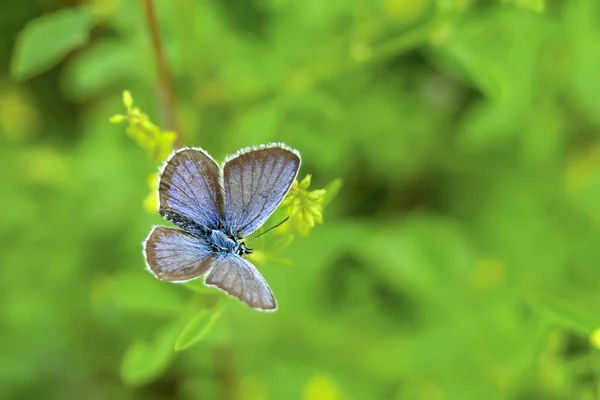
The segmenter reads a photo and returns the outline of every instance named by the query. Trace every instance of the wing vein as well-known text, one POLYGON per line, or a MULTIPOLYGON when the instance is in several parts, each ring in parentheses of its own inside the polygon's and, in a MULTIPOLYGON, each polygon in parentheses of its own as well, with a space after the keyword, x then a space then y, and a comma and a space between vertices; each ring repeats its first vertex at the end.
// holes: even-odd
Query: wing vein
MULTIPOLYGON (((268 203, 269 202, 265 199, 261 208, 260 212, 256 213, 256 216, 244 226, 243 226, 242 230, 246 228, 256 221, 259 217, 261 217, 262 212, 266 210, 265 209, 268 203)), ((285 163, 284 163, 281 168, 274 183, 271 187, 271 188, 275 187, 275 185, 279 180, 280 179, 282 174, 285 169, 285 163)), ((283 198, 282 198, 276 206, 275 206, 273 211, 275 210, 283 198)), ((275 167, 272 169, 275 170, 275 167)))
MULTIPOLYGON (((197 200, 195 202, 203 216, 207 219, 209 219, 209 217, 206 213, 206 211, 202 209, 200 200, 197 197, 195 192, 191 187, 187 181, 182 177, 181 179, 191 191, 195 200, 197 200)), ((208 185, 206 183, 205 178, 198 168, 197 163, 193 162, 192 163, 195 167, 198 174, 199 179, 205 189, 208 185)), ((193 175, 192 173, 185 162, 180 163, 192 177, 193 175)))

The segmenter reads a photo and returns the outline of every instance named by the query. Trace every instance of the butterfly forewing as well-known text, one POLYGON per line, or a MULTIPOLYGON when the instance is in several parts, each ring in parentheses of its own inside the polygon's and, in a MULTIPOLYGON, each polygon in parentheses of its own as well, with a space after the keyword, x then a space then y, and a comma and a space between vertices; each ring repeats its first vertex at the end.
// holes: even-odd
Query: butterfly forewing
POLYGON ((199 225, 210 227, 217 227, 221 219, 223 207, 223 200, 219 180, 220 169, 214 160, 202 150, 196 149, 185 149, 177 152, 168 160, 161 174, 159 186, 159 212, 168 220, 185 229, 190 220, 199 225))
POLYGON ((144 243, 144 253, 147 263, 148 269, 159 279, 171 281, 184 281, 196 278, 206 273, 210 267, 215 257, 209 245, 204 241, 198 240, 198 238, 178 229, 162 227, 154 227, 144 243))
POLYGON ((219 288, 249 305, 250 307, 261 310, 271 311, 276 309, 276 301, 267 283, 255 267, 247 260, 235 254, 229 254, 218 257, 214 262, 212 268, 205 281, 207 285, 214 286, 219 288))
POLYGON ((245 237, 256 230, 267 220, 284 198, 296 177, 301 162, 298 152, 276 145, 271 147, 260 148, 244 152, 227 161, 224 166, 223 171, 225 198, 225 211, 224 216, 226 228, 241 238, 245 237))

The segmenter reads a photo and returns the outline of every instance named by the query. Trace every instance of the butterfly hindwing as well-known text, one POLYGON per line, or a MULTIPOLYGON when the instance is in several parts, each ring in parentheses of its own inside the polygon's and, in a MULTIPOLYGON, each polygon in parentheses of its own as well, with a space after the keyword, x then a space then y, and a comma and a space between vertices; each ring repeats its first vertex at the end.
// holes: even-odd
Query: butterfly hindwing
POLYGON ((257 230, 270 216, 281 202, 290 188, 300 168, 301 160, 297 152, 281 145, 276 144, 240 152, 232 158, 226 161, 223 168, 223 181, 225 196, 224 219, 226 229, 242 238, 257 230))
POLYGON ((235 254, 226 254, 218 256, 214 261, 211 269, 205 281, 206 285, 217 287, 230 295, 239 299, 253 308, 268 311, 272 311, 276 309, 276 301, 268 285, 265 280, 254 266, 247 260, 235 254))
POLYGON ((185 281, 196 278, 206 273, 210 267, 215 257, 213 252, 207 242, 199 240, 198 238, 181 230, 158 226, 153 228, 144 243, 143 246, 148 269, 159 279, 170 281, 185 281))

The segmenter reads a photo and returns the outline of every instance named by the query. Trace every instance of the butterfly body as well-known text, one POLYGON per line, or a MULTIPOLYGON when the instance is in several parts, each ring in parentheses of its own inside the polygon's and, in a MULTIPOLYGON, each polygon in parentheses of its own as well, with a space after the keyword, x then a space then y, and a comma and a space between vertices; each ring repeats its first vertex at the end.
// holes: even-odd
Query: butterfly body
POLYGON ((215 252, 230 253, 236 254, 241 256, 252 252, 247 248, 242 240, 236 239, 220 230, 211 230, 207 238, 209 243, 215 252))
POLYGON ((216 287, 237 298, 256 309, 270 311, 276 309, 275 299, 265 280, 251 263, 242 256, 252 253, 242 239, 255 231, 266 221, 286 195, 301 166, 298 152, 281 144, 271 144, 265 146, 243 149, 236 154, 227 158, 221 168, 203 149, 181 149, 172 154, 162 167, 158 192, 159 212, 163 218, 180 228, 154 227, 142 245, 148 269, 159 279, 175 282, 182 282, 204 276, 206 285, 216 287))

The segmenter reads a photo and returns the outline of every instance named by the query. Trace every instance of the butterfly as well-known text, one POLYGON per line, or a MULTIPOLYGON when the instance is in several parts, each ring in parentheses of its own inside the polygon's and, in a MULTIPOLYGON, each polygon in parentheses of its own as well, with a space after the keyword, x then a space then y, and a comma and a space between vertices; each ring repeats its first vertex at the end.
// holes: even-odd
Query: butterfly
POLYGON ((275 298, 267 283, 252 263, 245 258, 251 251, 243 240, 264 224, 287 194, 298 173, 301 163, 300 153, 280 143, 245 148, 226 158, 221 167, 207 152, 199 148, 183 148, 174 152, 161 167, 158 190, 158 212, 165 219, 181 229, 158 226, 154 226, 143 243, 143 252, 148 270, 161 280, 176 282, 184 282, 203 276, 205 285, 215 287, 240 300, 254 309, 272 311, 277 307, 275 298))

